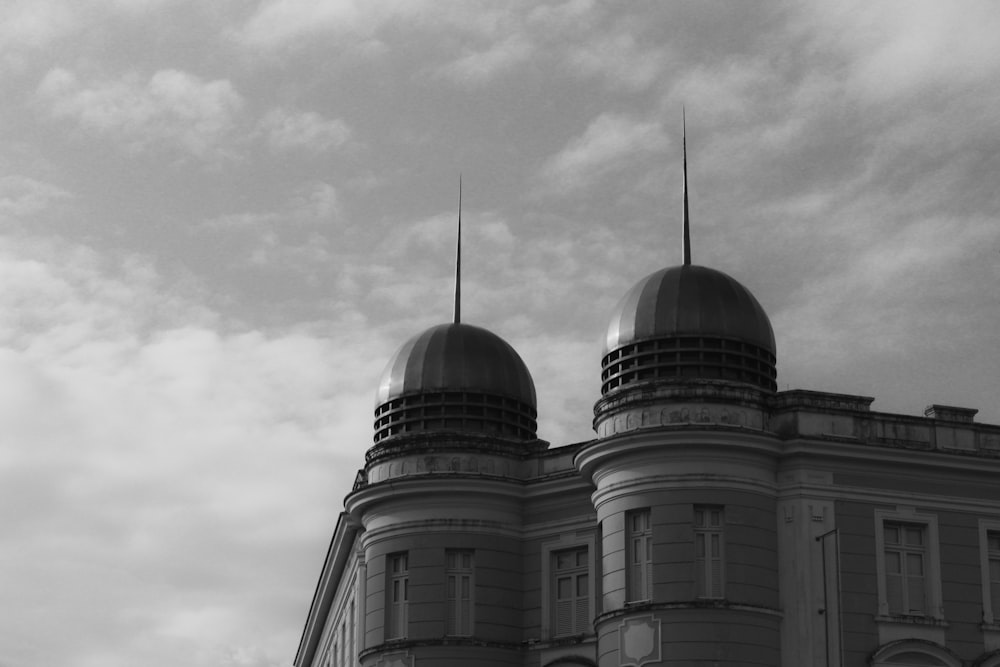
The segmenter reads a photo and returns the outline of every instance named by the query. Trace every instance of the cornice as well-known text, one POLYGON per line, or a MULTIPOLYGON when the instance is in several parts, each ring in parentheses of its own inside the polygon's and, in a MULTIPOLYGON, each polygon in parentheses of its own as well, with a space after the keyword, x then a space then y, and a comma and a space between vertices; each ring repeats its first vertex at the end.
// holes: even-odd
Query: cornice
POLYGON ((361 527, 348 514, 342 512, 339 516, 324 562, 323 567, 310 606, 307 618, 293 664, 297 667, 308 667, 312 662, 315 652, 323 633, 325 621, 328 615, 346 564, 349 560, 356 535, 361 527))
POLYGON ((743 455, 754 455, 773 460, 780 455, 780 441, 774 434, 734 427, 685 424, 678 426, 627 432, 590 443, 579 451, 574 458, 575 467, 588 479, 592 479, 595 471, 604 462, 649 451, 660 452, 694 450, 699 454, 704 453, 706 459, 713 458, 721 451, 737 452, 743 455))
POLYGON ((948 469, 964 473, 989 474, 993 472, 1000 474, 1000 456, 985 455, 980 451, 952 449, 936 449, 926 446, 880 443, 869 444, 852 437, 812 437, 800 437, 781 440, 780 458, 783 464, 799 459, 825 459, 851 462, 868 466, 874 463, 883 463, 896 467, 929 468, 937 471, 948 469))
POLYGON ((472 498, 478 496, 493 496, 521 503, 524 497, 524 482, 504 477, 441 471, 417 476, 394 478, 381 482, 368 485, 350 493, 345 499, 345 511, 355 518, 359 517, 364 508, 373 506, 386 501, 399 501, 438 496, 455 502, 460 498, 472 498))

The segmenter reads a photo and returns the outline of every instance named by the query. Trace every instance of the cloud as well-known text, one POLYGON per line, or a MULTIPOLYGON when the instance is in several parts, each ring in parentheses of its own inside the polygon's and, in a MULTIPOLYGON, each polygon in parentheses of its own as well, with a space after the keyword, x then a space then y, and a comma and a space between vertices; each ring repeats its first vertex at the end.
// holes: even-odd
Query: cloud
POLYGON ((383 340, 372 330, 365 338, 376 347, 366 356, 342 325, 329 321, 322 336, 292 328, 271 332, 244 328, 205 309, 138 256, 107 257, 87 248, 38 239, 14 241, 0 237, 0 370, 6 379, 0 389, 0 418, 6 431, 0 450, 0 517, 5 527, 0 550, 12 556, 0 571, 0 586, 19 614, 6 620, 4 661, 31 656, 49 622, 62 626, 60 641, 45 648, 49 660, 108 667, 131 665, 139 655, 164 665, 158 656, 183 654, 195 666, 282 664, 298 637, 284 619, 304 614, 319 558, 328 539, 337 493, 328 483, 331 469, 345 470, 339 489, 346 487, 370 436, 367 424, 350 437, 341 432, 348 415, 370 412, 371 395, 357 391, 357 378, 374 378, 384 361, 383 340), (331 449, 335 431, 355 444, 331 449), (246 627, 255 627, 256 644, 247 645, 246 627), (233 586, 231 581, 254 581, 253 587, 233 586), (107 637, 121 638, 109 648, 107 637))
POLYGON ((78 18, 72 5, 57 0, 37 0, 30 2, 12 2, 0 4, 0 64, 16 70, 24 69, 28 63, 29 53, 43 49, 75 29, 78 24, 78 18))
POLYGON ((345 260, 346 250, 330 240, 327 234, 332 228, 344 230, 345 221, 341 198, 337 188, 327 182, 315 182, 302 185, 295 189, 281 207, 271 210, 228 213, 203 221, 193 233, 200 237, 224 237, 229 247, 229 268, 260 270, 304 277, 314 283, 319 280, 318 273, 326 269, 339 258, 345 260))
POLYGON ((298 112, 287 109, 272 109, 260 121, 258 127, 272 149, 278 152, 299 149, 314 152, 322 152, 332 148, 340 148, 350 140, 352 132, 347 123, 340 119, 328 119, 315 112, 298 112))
POLYGON ((236 35, 237 39, 246 45, 257 48, 271 49, 299 41, 303 38, 327 31, 355 35, 364 41, 371 38, 383 14, 395 11, 394 3, 362 2, 355 0, 331 0, 324 2, 316 2, 312 0, 270 0, 261 4, 255 13, 249 18, 236 35))
POLYGON ((72 195, 67 191, 52 184, 40 181, 25 176, 13 175, 0 177, 0 221, 7 217, 16 218, 22 218, 37 214, 60 202, 70 199, 72 195))
POLYGON ((200 226, 202 230, 215 231, 237 230, 242 229, 258 232, 262 228, 270 227, 276 229, 298 225, 310 225, 340 223, 343 215, 341 198, 338 190, 334 185, 324 182, 313 182, 301 185, 295 189, 281 207, 268 211, 229 213, 214 217, 203 222, 200 226))
POLYGON ((825 50, 838 54, 845 65, 850 91, 867 101, 877 103, 918 95, 946 96, 976 83, 989 84, 1000 72, 1000 62, 996 57, 995 37, 1000 31, 1000 17, 993 2, 972 0, 959 6, 927 0, 917 0, 912 2, 858 2, 822 3, 805 7, 797 19, 799 26, 809 32, 815 43, 825 50))
POLYGON ((663 152, 670 143, 658 122, 640 121, 622 114, 605 113, 600 115, 591 122, 582 135, 572 140, 557 154, 548 159, 541 169, 541 178, 552 189, 563 193, 578 190, 607 175, 635 165, 642 154, 663 152))
POLYGON ((177 70, 159 70, 146 81, 133 74, 114 80, 82 82, 73 72, 57 68, 48 72, 38 87, 37 98, 53 118, 75 121, 85 131, 101 136, 110 136, 130 151, 143 151, 155 148, 182 151, 200 158, 218 157, 226 153, 228 140, 243 106, 243 99, 228 80, 205 81, 191 74, 177 70))
POLYGON ((600 35, 569 48, 566 57, 570 70, 578 75, 589 77, 601 77, 609 87, 635 91, 647 89, 660 78, 668 61, 668 50, 662 46, 643 48, 638 45, 635 37, 630 32, 618 32, 606 35, 600 35))
POLYGON ((500 41, 492 44, 484 50, 468 53, 439 69, 438 74, 458 83, 483 83, 504 72, 530 59, 534 51, 534 45, 522 34, 513 34, 500 41))

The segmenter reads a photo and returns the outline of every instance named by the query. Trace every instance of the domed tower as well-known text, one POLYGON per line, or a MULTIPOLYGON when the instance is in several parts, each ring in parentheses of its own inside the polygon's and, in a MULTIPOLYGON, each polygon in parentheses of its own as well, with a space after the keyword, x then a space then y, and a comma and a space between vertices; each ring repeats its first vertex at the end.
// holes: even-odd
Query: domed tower
POLYGON ((459 214, 454 321, 429 328, 406 341, 389 360, 377 387, 373 446, 367 451, 363 477, 345 501, 346 511, 363 529, 360 545, 365 563, 366 633, 360 656, 363 665, 460 663, 493 666, 514 664, 519 658, 520 628, 509 621, 520 613, 520 600, 509 593, 520 588, 521 465, 526 454, 548 446, 536 438, 536 399, 533 381, 522 359, 508 343, 488 330, 460 322, 461 218, 459 214))
POLYGON ((388 444, 393 437, 418 434, 451 433, 473 434, 523 442, 536 440, 536 401, 533 381, 524 363, 514 349, 498 336, 485 329, 455 321, 433 327, 411 338, 393 355, 382 374, 376 397, 374 442, 388 444))
POLYGON ((597 437, 576 455, 576 466, 597 487, 592 497, 602 529, 602 612, 595 621, 600 655, 609 657, 609 664, 709 664, 721 667, 780 664, 780 630, 775 513, 777 439, 766 430, 768 400, 776 388, 776 351, 773 331, 766 313, 750 291, 724 272, 691 264, 685 137, 684 165, 683 264, 651 273, 630 289, 611 314, 602 362, 601 397, 594 406, 597 437))

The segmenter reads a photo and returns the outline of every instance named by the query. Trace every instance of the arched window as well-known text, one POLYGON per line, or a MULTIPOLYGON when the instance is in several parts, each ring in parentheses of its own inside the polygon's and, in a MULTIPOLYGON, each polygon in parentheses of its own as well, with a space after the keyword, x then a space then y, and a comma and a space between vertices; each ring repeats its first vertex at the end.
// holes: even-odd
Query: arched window
POLYGON ((891 642, 879 648, 872 656, 869 663, 872 667, 962 667, 962 662, 956 655, 946 648, 925 640, 912 639, 891 642))
POLYGON ((993 650, 981 656, 975 661, 972 663, 972 667, 1000 667, 1000 650, 993 650))

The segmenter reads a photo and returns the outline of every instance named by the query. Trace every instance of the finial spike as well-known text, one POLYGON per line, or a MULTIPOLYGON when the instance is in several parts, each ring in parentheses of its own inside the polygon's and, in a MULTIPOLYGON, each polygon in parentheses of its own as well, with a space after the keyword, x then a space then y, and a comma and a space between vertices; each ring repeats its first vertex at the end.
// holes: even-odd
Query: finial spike
POLYGON ((461 321, 460 309, 461 301, 461 290, 460 286, 461 276, 461 223, 462 201, 462 177, 460 173, 459 182, 459 195, 456 258, 455 292, 454 315, 454 323, 457 324, 461 321))
POLYGON ((683 157, 683 258, 683 265, 691 265, 690 226, 687 179, 686 129, 686 113, 682 105, 682 135, 683 157))

